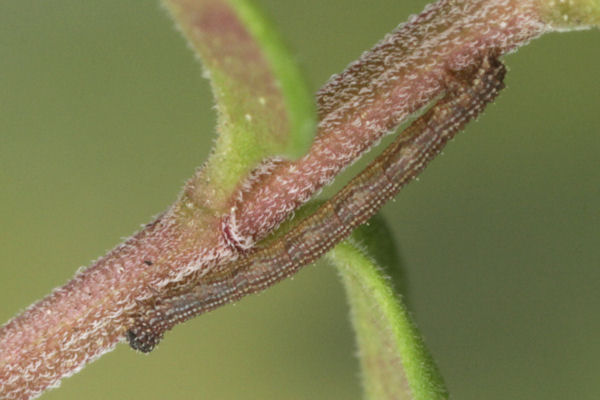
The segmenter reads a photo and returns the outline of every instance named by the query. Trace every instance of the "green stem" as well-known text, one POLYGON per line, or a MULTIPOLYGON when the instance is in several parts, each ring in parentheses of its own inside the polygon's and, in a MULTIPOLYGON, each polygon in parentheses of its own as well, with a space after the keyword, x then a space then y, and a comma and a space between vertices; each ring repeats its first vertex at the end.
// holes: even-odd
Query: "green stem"
POLYGON ((355 330, 366 398, 374 400, 408 399, 413 400, 447 399, 448 395, 441 377, 418 332, 400 295, 395 291, 389 278, 384 274, 380 265, 360 246, 356 244, 356 239, 349 239, 336 246, 327 256, 336 266, 342 278, 351 311, 351 318, 355 330))

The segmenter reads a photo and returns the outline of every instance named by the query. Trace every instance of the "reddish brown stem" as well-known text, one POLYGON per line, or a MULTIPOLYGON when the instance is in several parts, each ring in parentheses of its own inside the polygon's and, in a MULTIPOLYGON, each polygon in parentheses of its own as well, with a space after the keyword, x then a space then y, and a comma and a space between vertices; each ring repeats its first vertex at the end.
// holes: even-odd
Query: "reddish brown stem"
POLYGON ((444 84, 449 78, 448 71, 463 69, 491 49, 496 49, 503 55, 548 30, 548 26, 541 22, 537 3, 531 1, 509 0, 475 0, 471 1, 443 0, 431 5, 390 34, 338 76, 334 76, 318 93, 318 99, 320 120, 317 137, 308 154, 297 161, 283 164, 267 177, 242 190, 227 220, 228 228, 241 247, 249 248, 277 226, 294 210, 306 201, 388 132, 392 131, 408 117, 432 101, 442 92, 444 84))

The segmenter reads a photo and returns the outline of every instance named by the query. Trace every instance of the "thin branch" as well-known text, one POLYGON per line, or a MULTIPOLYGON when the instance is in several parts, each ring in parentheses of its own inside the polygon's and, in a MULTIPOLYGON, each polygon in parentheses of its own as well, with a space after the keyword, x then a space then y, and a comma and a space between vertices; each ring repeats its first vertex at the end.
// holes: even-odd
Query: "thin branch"
POLYGON ((305 202, 387 133, 391 132, 408 117, 435 99, 443 90, 443 85, 450 77, 448 71, 464 69, 480 56, 493 49, 501 54, 510 52, 550 29, 549 25, 542 21, 537 1, 509 0, 465 1, 445 0, 433 4, 391 33, 338 76, 334 76, 318 93, 318 100, 320 121, 316 139, 307 155, 294 162, 283 163, 267 177, 246 185, 249 189, 242 190, 227 221, 233 237, 239 238, 239 246, 249 248, 286 219, 292 211, 305 202))

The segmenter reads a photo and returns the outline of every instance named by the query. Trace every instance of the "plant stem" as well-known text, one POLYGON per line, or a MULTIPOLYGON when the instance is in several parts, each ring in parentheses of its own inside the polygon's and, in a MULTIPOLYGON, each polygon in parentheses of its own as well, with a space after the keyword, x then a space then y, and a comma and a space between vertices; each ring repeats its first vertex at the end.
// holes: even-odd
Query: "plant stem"
POLYGON ((512 51, 552 28, 541 19, 538 1, 506 0, 443 0, 426 7, 424 11, 396 29, 339 75, 333 77, 318 93, 319 121, 317 136, 308 154, 297 161, 280 164, 268 177, 259 179, 255 184, 249 181, 241 191, 228 219, 228 228, 244 247, 249 248, 287 218, 292 211, 301 205, 374 144, 385 134, 391 132, 408 117, 428 104, 442 93, 444 82, 449 79, 449 71, 464 69, 480 56, 493 49, 501 55, 512 51))

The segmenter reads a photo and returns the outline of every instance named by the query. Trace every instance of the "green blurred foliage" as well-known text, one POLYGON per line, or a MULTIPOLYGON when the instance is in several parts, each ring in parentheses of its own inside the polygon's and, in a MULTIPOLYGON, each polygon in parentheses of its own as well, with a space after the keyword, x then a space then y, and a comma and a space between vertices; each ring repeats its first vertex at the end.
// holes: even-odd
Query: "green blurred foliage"
MULTIPOLYGON (((600 397, 599 285, 600 279, 600 177, 599 54, 600 31, 548 35, 505 59, 510 68, 507 90, 477 123, 471 125, 421 177, 384 209, 402 252, 414 315, 455 399, 596 399, 600 397)), ((99 256, 172 203, 183 182, 205 158, 213 141, 215 119, 210 91, 192 55, 157 2, 21 1, 0 2, 0 320, 4 321, 70 278, 78 267, 99 256)), ((151 356, 138 355, 123 345, 62 383, 62 388, 45 394, 43 399, 239 399, 359 399, 358 367, 343 292, 333 269, 320 264, 271 289, 177 327, 151 356)), ((421 11, 426 1, 302 1, 261 0, 304 66, 314 90, 410 14, 421 11)))

